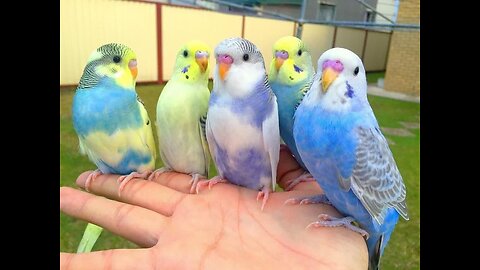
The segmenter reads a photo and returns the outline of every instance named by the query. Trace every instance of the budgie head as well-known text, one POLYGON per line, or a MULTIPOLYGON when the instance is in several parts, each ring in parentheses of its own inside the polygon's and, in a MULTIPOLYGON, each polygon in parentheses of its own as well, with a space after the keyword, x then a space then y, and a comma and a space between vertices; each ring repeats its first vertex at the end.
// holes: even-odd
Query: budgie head
POLYGON ((179 80, 187 82, 195 82, 201 80, 206 82, 208 81, 209 69, 208 61, 209 59, 211 49, 206 43, 199 41, 194 40, 189 42, 183 46, 178 52, 176 58, 174 70, 174 77, 179 80))
POLYGON ((128 89, 134 89, 136 81, 137 73, 138 73, 136 55, 132 49, 122 44, 115 43, 111 43, 102 46, 92 52, 89 58, 80 81, 78 88, 90 88, 96 86, 99 81, 104 78, 110 78, 117 84, 128 89))
POLYGON ((283 84, 292 85, 302 81, 313 76, 314 72, 310 53, 306 47, 305 43, 301 40, 293 36, 285 36, 276 41, 273 47, 273 55, 274 57, 270 65, 269 77, 270 81, 277 81, 283 84))
POLYGON ((367 84, 364 66, 360 58, 350 50, 342 48, 332 48, 323 53, 318 60, 317 74, 316 74, 309 93, 312 97, 308 99, 307 103, 316 104, 321 104, 326 109, 334 111, 343 111, 362 108, 363 104, 368 103, 367 96, 367 84))
POLYGON ((262 54, 252 42, 242 38, 228 38, 219 43, 215 49, 216 65, 214 75, 214 88, 223 90, 232 96, 241 97, 251 93, 259 82, 266 78, 265 66, 262 54))

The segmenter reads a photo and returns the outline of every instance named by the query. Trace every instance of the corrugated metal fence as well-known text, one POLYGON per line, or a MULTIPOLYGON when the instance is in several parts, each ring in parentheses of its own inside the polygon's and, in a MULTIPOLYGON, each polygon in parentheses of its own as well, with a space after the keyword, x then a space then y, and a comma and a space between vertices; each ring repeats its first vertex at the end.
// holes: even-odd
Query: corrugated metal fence
MULTIPOLYGON (((158 3, 135 1, 101 0, 61 0, 60 17, 60 85, 74 85, 78 83, 89 54, 98 47, 106 43, 117 42, 126 44, 136 52, 139 65, 138 82, 162 82, 170 79, 176 53, 183 44, 193 39, 203 40, 213 48, 222 40, 229 37, 241 36, 255 43, 261 51, 268 67, 272 59, 272 45, 279 38, 286 35, 294 35, 296 26, 294 22, 246 16, 227 14, 201 9, 175 6, 158 3)), ((357 53, 363 59, 367 71, 385 70, 391 33, 351 28, 309 24, 304 24, 302 38, 311 52, 314 63, 325 50, 334 47, 345 47, 357 53)), ((211 56, 210 64, 214 66, 214 60, 211 56)))

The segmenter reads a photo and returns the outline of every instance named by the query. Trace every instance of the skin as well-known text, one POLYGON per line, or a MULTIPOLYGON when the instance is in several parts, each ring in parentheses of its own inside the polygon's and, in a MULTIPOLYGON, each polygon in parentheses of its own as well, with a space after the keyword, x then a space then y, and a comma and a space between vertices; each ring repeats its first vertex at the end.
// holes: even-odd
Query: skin
MULTIPOLYGON (((285 200, 293 197, 314 195, 323 192, 316 182, 302 182, 289 192, 273 192, 264 210, 260 210, 261 201, 256 201, 256 191, 225 183, 216 184, 211 190, 206 189, 198 194, 189 194, 191 176, 168 171, 152 181, 133 179, 119 198, 118 193, 117 175, 100 175, 91 187, 92 194, 68 187, 60 187, 60 209, 68 215, 95 223, 137 244, 143 248, 108 250, 79 254, 60 253, 60 269, 190 269, 194 266, 199 269, 367 269, 368 257, 365 241, 360 235, 342 227, 306 229, 307 225, 314 221, 318 215, 323 213, 338 217, 342 216, 332 206, 321 204, 293 206, 284 204, 285 200)), ((283 188, 289 181, 304 172, 287 149, 281 149, 277 182, 283 188)), ((84 171, 77 179, 77 184, 82 188, 89 173, 84 171)))

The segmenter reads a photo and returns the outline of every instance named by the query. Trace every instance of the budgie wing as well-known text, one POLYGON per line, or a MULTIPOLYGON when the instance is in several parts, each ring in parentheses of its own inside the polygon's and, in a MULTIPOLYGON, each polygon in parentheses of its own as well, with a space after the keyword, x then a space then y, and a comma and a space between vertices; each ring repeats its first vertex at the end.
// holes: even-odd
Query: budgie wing
POLYGON ((304 98, 308 91, 310 89, 315 77, 315 74, 313 74, 312 78, 306 83, 305 83, 299 91, 299 97, 295 106, 295 110, 296 110, 304 98))
MULTIPOLYGON (((208 144, 209 151, 211 156, 215 163, 215 156, 217 144, 216 143, 214 135, 212 131, 211 123, 209 120, 208 115, 207 113, 207 118, 205 122, 205 133, 208 144)), ((223 176, 223 173, 219 167, 217 166, 218 175, 223 176)))
POLYGON ((209 174, 210 162, 209 151, 209 147, 206 138, 206 114, 199 119, 199 132, 200 140, 201 142, 204 155, 205 162, 205 166, 206 166, 205 170, 207 174, 206 176, 207 178, 209 174))
POLYGON ((144 102, 142 101, 138 95, 137 96, 137 101, 139 104, 141 114, 144 125, 143 126, 143 132, 140 133, 145 136, 144 137, 144 142, 148 148, 154 160, 156 159, 156 150, 154 138, 152 128, 152 123, 149 118, 147 110, 146 110, 144 102))
POLYGON ((377 127, 371 128, 366 128, 360 127, 355 130, 358 138, 358 145, 356 149, 356 163, 353 169, 352 175, 347 179, 339 179, 339 181, 346 181, 351 183, 352 190, 359 199, 370 214, 379 224, 383 224, 387 207, 394 207, 402 217, 408 220, 407 208, 405 200, 406 196, 406 191, 404 183, 385 138, 377 127))
POLYGON ((265 149, 269 153, 270 162, 272 173, 272 190, 275 191, 276 182, 276 178, 277 168, 279 160, 280 142, 279 126, 278 111, 278 107, 275 95, 271 95, 273 105, 273 109, 271 113, 264 121, 262 125, 263 141, 265 149))

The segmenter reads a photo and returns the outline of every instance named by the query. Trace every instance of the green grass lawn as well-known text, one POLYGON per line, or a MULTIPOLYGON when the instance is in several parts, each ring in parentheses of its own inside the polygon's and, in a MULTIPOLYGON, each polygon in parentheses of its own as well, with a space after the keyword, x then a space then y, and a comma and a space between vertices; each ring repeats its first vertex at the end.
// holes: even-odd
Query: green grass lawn
MULTIPOLYGON (((409 129, 415 136, 405 137, 395 136, 384 134, 394 144, 390 146, 407 188, 407 201, 410 217, 409 221, 400 220, 385 251, 382 261, 382 269, 419 269, 420 265, 420 209, 419 205, 420 169, 420 129, 409 129)), ((81 156, 78 151, 78 143, 71 120, 71 105, 75 87, 60 89, 60 186, 67 186, 76 187, 75 180, 80 173, 87 170, 92 170, 96 168, 85 156, 81 156)), ((420 122, 420 104, 412 103, 372 96, 368 97, 381 127, 402 128, 401 122, 420 122)), ((83 221, 74 219, 62 213, 60 217, 60 250, 66 252, 75 252, 87 223, 83 221)), ((144 102, 152 121, 155 121, 155 115, 156 103, 163 86, 155 85, 137 86, 137 91, 144 102)), ((136 245, 109 232, 104 231, 92 250, 100 250, 112 248, 132 248, 136 245)), ((156 165, 160 167, 162 163, 158 158, 156 165)), ((215 175, 215 170, 210 176, 215 175)))
POLYGON ((379 78, 384 78, 385 76, 385 72, 383 71, 379 72, 368 72, 366 73, 367 81, 368 84, 376 84, 379 78))

